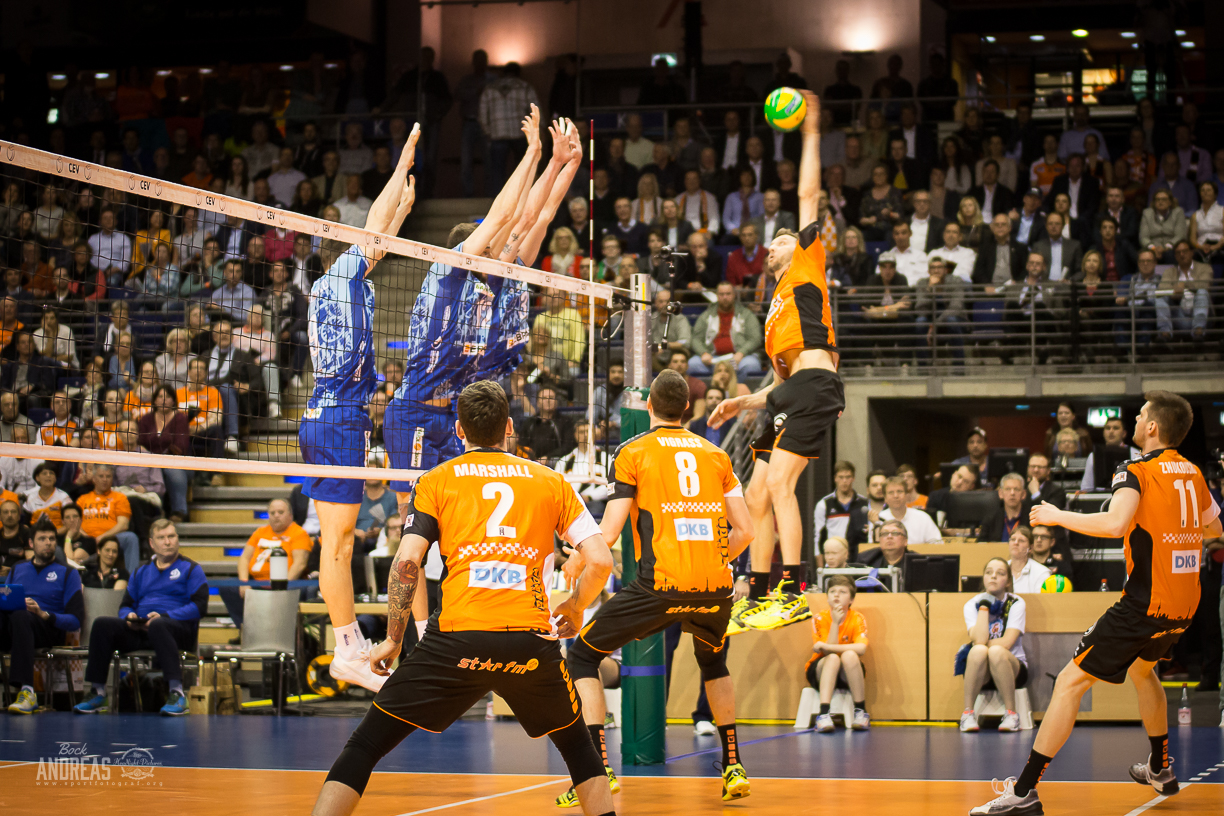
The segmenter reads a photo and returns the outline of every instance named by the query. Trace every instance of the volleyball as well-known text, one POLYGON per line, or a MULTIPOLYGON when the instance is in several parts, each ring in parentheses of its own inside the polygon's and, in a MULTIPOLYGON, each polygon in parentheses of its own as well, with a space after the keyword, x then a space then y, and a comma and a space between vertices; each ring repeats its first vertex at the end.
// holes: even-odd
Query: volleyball
POLYGON ((345 692, 349 686, 347 682, 333 678, 330 673, 330 665, 334 656, 325 654, 317 657, 308 664, 307 675, 307 685, 314 692, 324 697, 335 697, 345 692))
POLYGON ((1065 593, 1074 591, 1071 580, 1063 575, 1053 574, 1042 583, 1041 592, 1046 593, 1065 593))
POLYGON ((764 105, 764 115, 770 126, 779 131, 784 132, 794 131, 804 120, 806 113, 806 103, 802 95, 795 89, 788 87, 781 87, 770 93, 764 105))

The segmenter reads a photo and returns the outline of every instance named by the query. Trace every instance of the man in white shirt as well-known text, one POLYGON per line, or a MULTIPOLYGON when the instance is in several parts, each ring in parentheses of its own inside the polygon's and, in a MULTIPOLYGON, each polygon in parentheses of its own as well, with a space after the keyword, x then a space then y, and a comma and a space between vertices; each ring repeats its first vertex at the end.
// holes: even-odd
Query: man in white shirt
POLYGON ((777 231, 783 229, 798 230, 796 214, 780 211, 781 201, 780 193, 775 190, 767 190, 763 195, 762 201, 764 210, 763 216, 748 222, 757 226, 761 243, 768 247, 777 231))
POLYGON ((248 178, 252 179, 273 167, 276 162, 280 152, 278 148, 268 140, 268 130, 266 122, 258 121, 252 125, 251 133, 252 143, 243 150, 243 157, 247 164, 248 178))
POLYGON ((675 199, 680 212, 680 216, 691 224, 696 231, 706 230, 711 236, 717 235, 720 229, 721 219, 719 205, 713 194, 701 188, 701 176, 699 171, 694 169, 686 172, 684 176, 684 191, 675 199))
POLYGON ((654 142, 643 137, 642 133, 643 129, 640 114, 632 113, 626 117, 625 124, 626 132, 624 156, 626 161, 640 171, 644 167, 653 161, 654 142))
POLYGON ((336 201, 334 205, 340 212, 340 222, 355 227, 363 227, 373 203, 370 199, 361 194, 362 180, 360 176, 355 174, 346 176, 346 196, 336 201))
POLYGON ((734 110, 728 110, 724 116, 724 123, 726 130, 723 145, 723 153, 719 160, 719 166, 724 169, 733 170, 738 166, 742 157, 741 132, 741 125, 739 113, 734 110))
POLYGON ((925 249, 940 240, 943 232, 937 227, 944 223, 943 219, 932 216, 930 194, 925 190, 918 190, 913 193, 911 201, 914 211, 910 221, 911 236, 910 241, 912 245, 925 249), (931 228, 935 226, 935 233, 931 233, 931 228))
POLYGON ((112 209, 106 208, 100 212, 100 231, 91 236, 87 242, 91 249, 94 266, 103 272, 109 282, 113 276, 125 276, 129 269, 132 255, 132 245, 130 239, 125 234, 115 231, 115 215, 112 209))
POLYGON ((955 264, 952 274, 967 283, 972 283, 972 274, 977 255, 972 249, 959 245, 962 238, 960 226, 955 221, 945 225, 943 232, 943 246, 929 253, 928 259, 942 258, 947 264, 955 264))
POLYGON ((1040 594, 1044 581, 1052 575, 1051 570, 1030 557, 1031 546, 1028 536, 1016 529, 1009 538, 1009 567, 1012 574, 1013 586, 1012 591, 1016 594, 1040 594))
POLYGON ((911 234, 909 224, 902 222, 895 225, 892 232, 895 246, 891 251, 895 258, 897 271, 907 279, 911 284, 927 276, 928 260, 926 253, 911 246, 911 234))
POLYGON ((296 195, 297 185, 306 178, 306 174, 294 167, 294 152, 292 148, 284 147, 280 152, 278 164, 268 176, 268 184, 274 198, 288 206, 292 204, 296 195))
POLYGON ((745 166, 753 170, 756 180, 756 191, 763 192, 766 180, 765 176, 771 171, 764 157, 764 146, 762 140, 756 136, 748 137, 745 148, 746 152, 745 166))
POLYGON ((942 543, 941 533, 931 518, 925 511, 907 506, 906 501, 908 490, 904 477, 890 477, 885 484, 885 501, 887 506, 879 515, 880 521, 898 520, 905 526, 908 536, 907 544, 942 543))

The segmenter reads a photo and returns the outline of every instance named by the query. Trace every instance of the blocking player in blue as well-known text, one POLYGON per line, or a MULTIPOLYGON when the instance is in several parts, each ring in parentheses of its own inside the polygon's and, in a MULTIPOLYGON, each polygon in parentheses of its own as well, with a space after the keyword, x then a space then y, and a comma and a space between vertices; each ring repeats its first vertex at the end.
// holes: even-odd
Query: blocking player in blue
MULTIPOLYGON (((414 302, 409 320, 404 380, 385 412, 383 434, 391 466, 398 469, 428 470, 463 451, 455 430, 454 398, 465 383, 466 372, 474 368, 484 347, 503 279, 497 275, 490 280, 465 268, 439 262, 432 265, 414 302)), ((447 241, 456 251, 495 258, 493 249, 505 246, 525 202, 541 151, 538 109, 532 106, 532 113, 524 119, 522 129, 528 141, 528 150, 480 225, 467 223, 456 225, 447 241)), ((393 480, 391 486, 399 495, 401 506, 406 504, 412 486, 409 481, 393 480)))
MULTIPOLYGON (((352 244, 311 288, 308 329, 315 385, 299 426, 299 446, 306 463, 365 467, 371 426, 365 407, 376 387, 373 334, 374 289, 366 274, 386 253, 385 242, 371 239, 364 247, 352 244)), ((314 500, 321 527, 320 591, 327 605, 337 644, 330 670, 333 677, 377 691, 386 679, 373 673, 365 656, 369 648, 356 623, 350 563, 354 544, 354 529, 363 493, 362 479, 309 478, 302 491, 314 500)), ((411 209, 415 195, 414 179, 409 175, 420 128, 415 126, 391 178, 370 208, 364 229, 385 235, 395 235, 411 209)))

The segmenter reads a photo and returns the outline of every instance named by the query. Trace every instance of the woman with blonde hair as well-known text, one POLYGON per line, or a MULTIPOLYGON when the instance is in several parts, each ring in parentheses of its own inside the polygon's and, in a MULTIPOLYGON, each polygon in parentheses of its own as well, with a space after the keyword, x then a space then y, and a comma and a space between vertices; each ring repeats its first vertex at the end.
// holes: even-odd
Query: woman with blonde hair
POLYGON ((721 388, 725 396, 732 397, 744 396, 752 393, 746 384, 738 383, 734 365, 728 361, 724 360, 716 363, 714 367, 710 382, 711 386, 721 388))
POLYGON ((972 196, 966 195, 961 198, 958 207, 956 219, 964 236, 962 244, 975 250, 979 248, 985 228, 984 221, 980 207, 976 199, 972 196))
POLYGON ((262 304, 254 304, 248 314, 247 324, 233 331, 233 343, 235 348, 249 352, 257 365, 261 366, 268 391, 268 419, 280 418, 280 374, 277 358, 277 339, 267 327, 265 309, 262 304))
POLYGON ((574 233, 570 228, 562 226, 557 228, 554 232, 548 247, 549 253, 543 260, 542 267, 543 271, 574 277, 579 275, 581 256, 577 243, 577 239, 574 233))
POLYGON ((186 328, 175 328, 167 334, 164 352, 157 357, 154 362, 158 381, 176 388, 185 387, 187 382, 187 371, 190 361, 195 358, 189 353, 190 333, 186 328))
POLYGON ((644 173, 639 177, 637 185, 637 197, 631 203, 633 216, 639 222, 649 225, 658 219, 661 214, 663 200, 660 196, 657 177, 652 173, 644 173))
POLYGON ((839 248, 832 258, 833 277, 843 286, 856 287, 864 285, 871 274, 873 264, 871 256, 866 252, 866 242, 861 231, 856 226, 849 226, 843 231, 839 248))
POLYGON ((59 322, 58 315, 54 309, 48 308, 43 312, 40 327, 33 332, 32 340, 39 353, 46 357, 53 358, 74 371, 79 365, 74 334, 71 328, 59 322))

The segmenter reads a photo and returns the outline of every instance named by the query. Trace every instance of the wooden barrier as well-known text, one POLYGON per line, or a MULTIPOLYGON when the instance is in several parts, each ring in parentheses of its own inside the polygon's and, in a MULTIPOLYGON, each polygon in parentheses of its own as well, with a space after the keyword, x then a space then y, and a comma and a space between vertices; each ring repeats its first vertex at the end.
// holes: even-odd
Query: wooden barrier
MULTIPOLYGON (((926 719, 927 668, 925 610, 926 594, 866 594, 859 595, 853 605, 866 619, 870 644, 865 657, 868 710, 878 719, 926 719)), ((802 690, 806 686, 803 668, 811 652, 812 628, 809 622, 802 622, 778 630, 745 632, 730 638, 728 663, 736 688, 736 714, 739 719, 794 719, 802 690)), ((668 718, 688 718, 695 706, 700 679, 689 635, 685 635, 675 653, 667 710, 668 718)), ((808 593, 808 600, 814 612, 828 607, 823 593, 808 593)))

